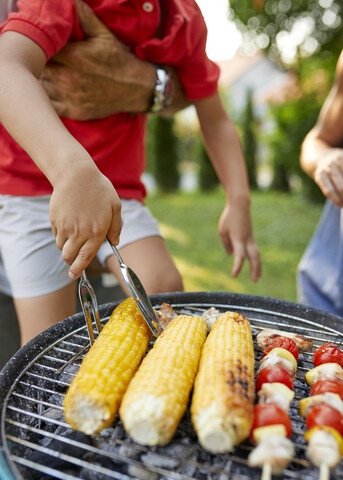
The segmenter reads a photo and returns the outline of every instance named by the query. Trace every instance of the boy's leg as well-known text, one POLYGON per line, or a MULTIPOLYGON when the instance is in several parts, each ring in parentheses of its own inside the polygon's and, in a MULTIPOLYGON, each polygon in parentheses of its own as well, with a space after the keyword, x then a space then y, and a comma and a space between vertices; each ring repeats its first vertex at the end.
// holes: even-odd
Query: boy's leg
MULTIPOLYGON (((123 259, 127 264, 138 276, 148 294, 152 294, 179 291, 183 291, 183 285, 181 276, 176 267, 171 256, 168 251, 166 245, 159 229, 157 220, 152 216, 148 208, 141 203, 135 200, 131 200, 121 199, 122 203, 122 231, 120 237, 120 242, 118 248, 123 259)), ((127 290, 123 282, 119 267, 118 261, 114 255, 110 246, 105 242, 100 249, 98 253, 98 258, 102 265, 112 272, 117 278, 125 292, 128 294, 127 290)))
MULTIPOLYGON (((167 249, 164 241, 162 237, 152 236, 135 241, 121 248, 120 253, 125 263, 136 273, 143 285, 148 295, 168 292, 183 291, 183 285, 181 276, 176 267, 167 249)), ((107 265, 109 269, 118 279, 125 292, 128 293, 121 276, 118 261, 113 254, 107 260, 107 265)))
POLYGON ((21 298, 14 299, 14 303, 16 310, 20 327, 21 341, 22 346, 32 338, 40 333, 44 330, 54 325, 60 321, 72 315, 76 312, 75 300, 76 290, 76 283, 74 282, 59 290, 48 294, 30 298, 21 298))

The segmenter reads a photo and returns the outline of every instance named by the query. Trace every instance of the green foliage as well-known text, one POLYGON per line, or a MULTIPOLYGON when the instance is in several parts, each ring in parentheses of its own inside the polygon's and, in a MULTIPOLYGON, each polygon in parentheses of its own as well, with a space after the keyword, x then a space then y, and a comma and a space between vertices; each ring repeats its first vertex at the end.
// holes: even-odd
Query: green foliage
POLYGON ((262 277, 256 284, 250 280, 250 274, 247 259, 238 278, 231 277, 232 257, 227 256, 217 231, 217 224, 225 202, 225 194, 221 188, 205 194, 199 192, 168 195, 152 195, 147 198, 147 204, 160 223, 169 250, 182 274, 186 291, 224 291, 272 297, 290 301, 296 301, 296 268, 318 222, 322 209, 321 205, 310 203, 299 195, 290 195, 272 191, 266 192, 256 190, 252 192, 252 215, 254 227, 254 235, 260 249, 262 260, 262 277), (204 211, 206 218, 204 222, 204 211))
POLYGON ((197 160, 199 163, 199 171, 198 178, 200 190, 205 191, 210 191, 217 187, 219 183, 218 177, 213 167, 202 140, 200 134, 196 147, 196 152, 197 160))
POLYGON ((309 131, 314 125, 317 119, 320 108, 320 104, 317 97, 313 94, 305 94, 300 98, 296 100, 292 100, 280 105, 271 105, 271 115, 275 123, 275 128, 267 139, 272 153, 271 161, 273 166, 274 177, 272 186, 277 190, 286 191, 290 191, 290 180, 293 174, 302 178, 303 183, 306 193, 311 199, 322 201, 323 197, 319 189, 315 184, 302 170, 299 162, 301 145, 304 138, 309 131))
POLYGON ((242 143, 243 151, 247 167, 249 184, 251 188, 257 188, 257 175, 256 152, 257 147, 255 129, 256 131, 256 121, 254 115, 253 105, 252 100, 252 93, 250 89, 247 94, 247 100, 245 109, 243 113, 242 138, 242 143))
POLYGON ((337 56, 342 47, 343 41, 342 19, 343 15, 343 0, 333 0, 326 2, 319 0, 230 0, 230 16, 242 33, 246 46, 253 46, 255 50, 260 49, 266 49, 275 61, 283 62, 280 48, 281 42, 289 49, 295 48, 295 61, 315 53, 325 56, 328 51, 337 56), (297 29, 299 35, 300 27, 305 34, 298 36, 294 44, 289 39, 288 34, 297 29))
POLYGON ((161 189, 166 192, 172 192, 178 189, 180 179, 180 175, 178 169, 179 158, 178 139, 174 132, 174 118, 168 118, 156 117, 150 124, 150 129, 149 133, 153 138, 153 146, 152 150, 153 154, 153 171, 157 185, 161 189))

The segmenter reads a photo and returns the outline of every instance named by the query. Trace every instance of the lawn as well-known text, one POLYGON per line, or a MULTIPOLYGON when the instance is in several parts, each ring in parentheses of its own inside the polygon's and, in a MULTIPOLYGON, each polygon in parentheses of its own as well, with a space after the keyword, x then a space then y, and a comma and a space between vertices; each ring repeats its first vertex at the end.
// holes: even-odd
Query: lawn
POLYGON ((231 276, 232 257, 227 256, 217 232, 217 223, 224 204, 224 193, 220 190, 211 193, 179 193, 171 195, 150 194, 146 203, 159 221, 169 249, 183 277, 186 291, 223 291, 272 297, 290 301, 297 301, 296 292, 296 271, 298 263, 320 217, 322 206, 307 202, 301 195, 259 191, 252 193, 252 212, 255 236, 260 248, 263 265, 262 278, 255 284, 250 279, 247 261, 238 279, 231 276))

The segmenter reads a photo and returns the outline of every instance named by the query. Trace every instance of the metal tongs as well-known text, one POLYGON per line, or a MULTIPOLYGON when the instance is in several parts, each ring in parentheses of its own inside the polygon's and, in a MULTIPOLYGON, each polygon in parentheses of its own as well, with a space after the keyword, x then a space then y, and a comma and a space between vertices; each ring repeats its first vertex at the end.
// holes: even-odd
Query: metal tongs
MULTIPOLYGON (((116 247, 108 240, 111 247, 118 260, 122 277, 132 297, 136 303, 151 331, 155 337, 158 337, 162 330, 148 296, 141 282, 133 270, 124 263, 116 247)), ((85 316, 88 331, 91 345, 94 341, 93 323, 94 321, 96 325, 99 334, 102 328, 99 315, 97 302, 95 293, 86 275, 85 271, 83 271, 79 283, 79 297, 83 312, 85 316)))
MULTIPOLYGON (((157 338, 163 330, 156 316, 148 296, 141 282, 133 270, 124 263, 116 247, 108 240, 111 247, 118 260, 123 279, 132 297, 136 303, 151 331, 153 335, 157 338)), ((86 272, 83 271, 79 281, 78 290, 80 303, 85 317, 90 343, 84 347, 71 358, 59 369, 55 372, 58 374, 60 373, 81 354, 87 350, 94 343, 95 339, 93 324, 95 324, 99 335, 102 329, 96 296, 93 288, 87 277, 86 272)))

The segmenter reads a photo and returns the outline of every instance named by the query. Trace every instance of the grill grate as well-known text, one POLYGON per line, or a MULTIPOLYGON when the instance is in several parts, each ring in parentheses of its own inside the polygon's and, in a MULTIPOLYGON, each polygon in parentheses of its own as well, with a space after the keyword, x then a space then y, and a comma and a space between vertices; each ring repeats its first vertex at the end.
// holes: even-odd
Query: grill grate
MULTIPOLYGON (((64 395, 82 360, 82 355, 72 363, 60 374, 56 376, 56 371, 89 342, 85 325, 65 335, 39 353, 18 376, 4 399, 1 426, 4 453, 9 466, 16 479, 39 480, 53 478, 64 480, 104 480, 111 479, 126 480, 134 478, 145 480, 188 480, 192 479, 207 480, 248 480, 261 477, 261 471, 247 466, 246 459, 251 449, 248 442, 241 444, 232 454, 212 455, 206 452, 199 446, 191 424, 189 410, 185 414, 171 443, 164 447, 144 447, 133 443, 125 433, 118 417, 111 427, 96 435, 88 436, 73 431, 64 420, 62 406, 64 395)), ((178 313, 199 314, 213 306, 222 311, 233 310, 243 314, 249 319, 253 330, 256 361, 260 356, 255 340, 257 332, 268 327, 299 333, 312 339, 315 347, 329 341, 343 345, 343 332, 297 316, 262 308, 220 303, 183 303, 169 302, 178 313)), ((312 467, 305 457, 306 444, 303 438, 305 424, 298 414, 298 400, 309 395, 309 390, 304 377, 307 370, 313 367, 311 353, 300 353, 296 380, 294 384, 295 398, 292 402, 290 412, 293 429, 293 439, 296 449, 296 457, 284 471, 281 478, 288 480, 294 479, 313 480, 319 477, 318 470, 312 467)), ((332 473, 331 479, 343 480, 343 468, 340 464, 332 473)), ((109 319, 108 315, 102 319, 103 324, 109 319)), ((155 309, 160 307, 155 303, 155 309)))

